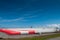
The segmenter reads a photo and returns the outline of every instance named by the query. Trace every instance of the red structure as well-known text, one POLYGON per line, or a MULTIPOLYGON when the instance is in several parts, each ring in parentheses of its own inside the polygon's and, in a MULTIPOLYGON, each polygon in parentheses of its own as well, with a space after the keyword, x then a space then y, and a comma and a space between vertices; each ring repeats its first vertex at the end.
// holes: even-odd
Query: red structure
POLYGON ((27 34, 35 34, 35 30, 25 30, 16 31, 5 29, 0 29, 0 32, 7 33, 5 34, 12 35, 19 35, 23 33, 21 32, 26 32, 27 31, 27 34))
POLYGON ((5 34, 12 35, 20 35, 22 33, 14 31, 5 29, 0 29, 0 32, 7 33, 5 34))

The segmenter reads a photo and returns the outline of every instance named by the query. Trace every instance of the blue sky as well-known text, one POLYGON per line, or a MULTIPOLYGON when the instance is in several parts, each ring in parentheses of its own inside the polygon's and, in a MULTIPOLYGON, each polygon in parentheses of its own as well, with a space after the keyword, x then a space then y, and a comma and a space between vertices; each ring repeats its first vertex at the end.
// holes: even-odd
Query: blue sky
POLYGON ((47 24, 60 24, 60 0, 0 0, 0 23, 1 27, 28 27, 33 26, 33 27, 47 24))

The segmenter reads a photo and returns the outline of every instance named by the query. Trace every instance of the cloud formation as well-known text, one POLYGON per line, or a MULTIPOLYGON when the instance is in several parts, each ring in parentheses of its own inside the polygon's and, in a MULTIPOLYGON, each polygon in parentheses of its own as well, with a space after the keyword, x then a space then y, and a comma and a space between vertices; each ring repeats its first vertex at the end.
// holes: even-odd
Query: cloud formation
POLYGON ((44 10, 42 9, 38 9, 40 10, 32 11, 28 11, 28 13, 24 14, 22 15, 24 16, 14 19, 2 19, 4 18, 0 17, 0 22, 10 22, 21 21, 29 21, 28 17, 29 18, 34 18, 39 16, 39 14, 34 14, 37 13, 39 11, 44 10), (31 14, 27 14, 30 12, 33 12, 31 14))
POLYGON ((60 29, 60 24, 47 24, 48 27, 59 27, 60 29))
POLYGON ((38 16, 36 15, 32 15, 30 16, 26 17, 28 18, 34 18, 38 16))
POLYGON ((11 20, 4 19, 0 21, 2 22, 12 22, 17 21, 21 21, 25 18, 19 18, 15 19, 9 19, 11 20))
POLYGON ((25 15, 22 17, 21 17, 14 19, 3 19, 1 16, 0 21, 1 22, 10 22, 21 21, 28 21, 30 20, 26 18, 31 18, 38 17, 36 15, 28 14, 27 14, 25 15), (1 20, 1 18, 2 18, 2 19, 1 20))

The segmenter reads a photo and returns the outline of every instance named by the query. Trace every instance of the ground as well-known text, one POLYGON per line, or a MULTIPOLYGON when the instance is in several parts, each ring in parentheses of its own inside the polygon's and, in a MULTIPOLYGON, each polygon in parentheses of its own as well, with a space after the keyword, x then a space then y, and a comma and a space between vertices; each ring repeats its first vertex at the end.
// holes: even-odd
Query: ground
POLYGON ((41 36, 29 37, 16 39, 11 38, 13 39, 8 38, 6 39, 0 39, 3 40, 54 40, 50 38, 55 38, 55 40, 58 39, 56 40, 60 39, 60 33, 55 33, 57 34, 49 35, 41 36), (56 38, 57 37, 59 38, 56 38))

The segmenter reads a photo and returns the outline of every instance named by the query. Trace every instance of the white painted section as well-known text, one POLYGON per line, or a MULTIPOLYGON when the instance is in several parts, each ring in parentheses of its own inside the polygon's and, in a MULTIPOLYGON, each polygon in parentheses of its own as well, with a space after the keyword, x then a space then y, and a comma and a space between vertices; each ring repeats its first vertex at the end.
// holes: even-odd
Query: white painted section
MULTIPOLYGON (((51 32, 56 32, 58 30, 55 28, 8 28, 8 30, 17 31, 22 33, 20 34, 28 34, 28 30, 35 30, 35 33, 39 33, 42 34, 40 33, 51 32), (22 32, 22 30, 23 30, 23 31, 22 32), (25 30, 25 31, 24 32, 24 30, 25 30)), ((4 33, 1 33, 0 31, 0 37, 7 38, 18 38, 22 36, 23 35, 8 35, 4 33)), ((5 29, 4 28, 4 30, 5 30, 5 29)), ((26 37, 26 36, 25 35, 25 37, 26 37)))
POLYGON ((20 31, 22 35, 23 34, 28 34, 30 32, 26 31, 20 31))
POLYGON ((38 31, 38 33, 43 32, 56 32, 57 29, 55 28, 13 28, 15 29, 11 28, 7 28, 10 30, 17 31, 21 31, 22 33, 24 32, 20 30, 26 30, 24 31, 28 30, 26 31, 31 30, 35 30, 36 34, 38 31))

